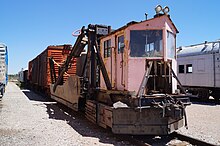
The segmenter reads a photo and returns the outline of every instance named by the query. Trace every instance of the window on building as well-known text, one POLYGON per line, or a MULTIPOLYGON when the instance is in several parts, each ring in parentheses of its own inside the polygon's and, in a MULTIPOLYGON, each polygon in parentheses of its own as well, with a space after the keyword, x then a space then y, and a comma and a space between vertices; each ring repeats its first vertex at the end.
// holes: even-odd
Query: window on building
POLYGON ((110 39, 105 41, 104 42, 104 58, 110 57, 111 55, 111 40, 110 39))
POLYGON ((125 48, 124 41, 124 36, 122 35, 123 36, 119 36, 118 39, 118 47, 117 45, 118 49, 118 54, 121 53, 125 52, 124 51, 124 46, 125 48))
POLYGON ((179 73, 184 73, 185 72, 184 69, 184 65, 179 65, 179 73))
POLYGON ((192 73, 192 64, 187 64, 186 67, 186 73, 192 73))

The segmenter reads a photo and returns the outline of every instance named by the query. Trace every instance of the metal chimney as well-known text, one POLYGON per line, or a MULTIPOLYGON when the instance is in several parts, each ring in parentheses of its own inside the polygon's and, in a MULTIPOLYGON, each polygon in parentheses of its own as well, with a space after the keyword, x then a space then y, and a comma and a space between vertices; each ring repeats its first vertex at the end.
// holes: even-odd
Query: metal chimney
POLYGON ((145 13, 145 20, 149 19, 147 18, 148 14, 149 13, 145 13))

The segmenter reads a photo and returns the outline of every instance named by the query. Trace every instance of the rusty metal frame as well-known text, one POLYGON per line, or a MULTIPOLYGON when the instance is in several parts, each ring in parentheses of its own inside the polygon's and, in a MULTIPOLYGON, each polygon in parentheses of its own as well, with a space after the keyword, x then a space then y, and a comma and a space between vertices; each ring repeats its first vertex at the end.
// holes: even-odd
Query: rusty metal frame
MULTIPOLYGON (((90 79, 90 87, 88 88, 91 88, 90 92, 94 92, 91 90, 95 90, 97 87, 96 81, 97 75, 97 66, 99 65, 105 81, 107 89, 110 90, 112 89, 112 86, 109 78, 103 61, 99 50, 98 41, 99 37, 104 36, 98 32, 97 31, 99 27, 104 27, 102 26, 96 25, 92 25, 90 24, 86 30, 85 27, 82 27, 81 32, 76 41, 76 42, 73 47, 64 64, 61 66, 58 78, 57 79, 54 84, 53 91, 55 91, 57 86, 58 85, 59 85, 62 80, 62 77, 63 75, 69 68, 70 67, 72 58, 75 57, 75 58, 79 57, 85 46, 88 44, 88 50, 86 62, 84 65, 84 67, 83 72, 87 72, 87 75, 90 79)), ((82 73, 82 74, 83 75, 85 73, 82 73)))
POLYGON ((53 57, 50 57, 49 60, 50 71, 51 81, 53 85, 56 81, 56 74, 54 64, 53 57))

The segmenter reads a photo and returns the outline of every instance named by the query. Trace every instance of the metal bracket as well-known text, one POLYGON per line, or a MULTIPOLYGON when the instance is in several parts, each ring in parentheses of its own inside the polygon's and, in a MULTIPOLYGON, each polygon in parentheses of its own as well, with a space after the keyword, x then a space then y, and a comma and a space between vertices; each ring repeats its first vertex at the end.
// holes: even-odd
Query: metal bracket
POLYGON ((150 61, 148 64, 148 65, 143 78, 138 91, 137 96, 139 99, 139 105, 141 108, 141 100, 143 96, 144 90, 147 84, 149 77, 152 67, 153 61, 150 61))

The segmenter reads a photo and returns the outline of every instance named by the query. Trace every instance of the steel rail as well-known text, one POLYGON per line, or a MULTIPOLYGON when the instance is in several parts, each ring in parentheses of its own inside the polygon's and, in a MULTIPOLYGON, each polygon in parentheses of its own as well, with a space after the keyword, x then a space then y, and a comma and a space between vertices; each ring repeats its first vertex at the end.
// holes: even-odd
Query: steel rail
POLYGON ((185 135, 175 132, 174 132, 170 134, 172 135, 171 136, 178 138, 180 140, 186 141, 190 143, 191 144, 199 146, 215 146, 215 145, 204 141, 200 140, 196 138, 195 138, 185 135))

